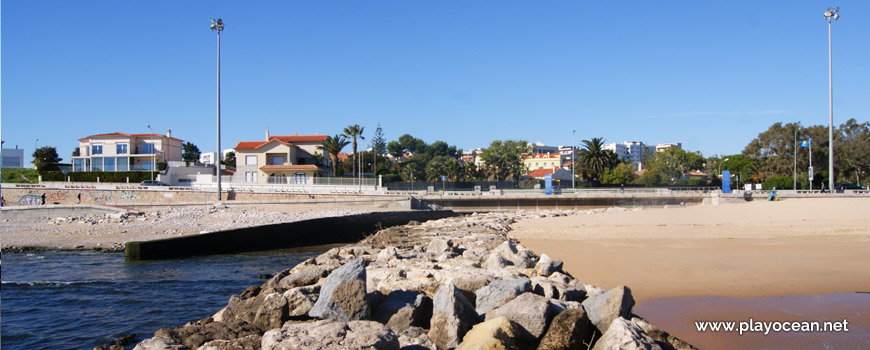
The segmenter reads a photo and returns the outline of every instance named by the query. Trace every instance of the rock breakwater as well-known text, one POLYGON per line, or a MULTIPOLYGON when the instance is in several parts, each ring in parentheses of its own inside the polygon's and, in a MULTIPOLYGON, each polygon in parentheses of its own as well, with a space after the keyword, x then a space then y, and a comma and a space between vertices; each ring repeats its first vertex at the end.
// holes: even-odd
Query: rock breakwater
MULTIPOLYGON (((136 345, 135 350, 178 349, 200 350, 235 349, 287 350, 292 349, 694 349, 630 312, 634 303, 629 287, 619 287, 608 291, 586 284, 561 269, 561 262, 533 252, 507 237, 511 223, 519 219, 544 215, 570 215, 578 212, 567 212, 475 214, 384 229, 356 244, 333 249, 277 274, 260 286, 253 286, 229 299, 227 306, 212 316, 177 328, 158 330, 153 337, 136 345)), ((119 349, 123 347, 101 346, 96 349, 119 349)))

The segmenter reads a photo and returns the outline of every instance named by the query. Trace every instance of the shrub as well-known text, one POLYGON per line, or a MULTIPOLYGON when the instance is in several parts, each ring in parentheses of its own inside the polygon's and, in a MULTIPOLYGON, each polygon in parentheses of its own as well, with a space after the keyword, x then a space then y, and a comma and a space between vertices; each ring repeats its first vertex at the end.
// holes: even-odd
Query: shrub
POLYGON ((761 187, 765 190, 772 190, 773 188, 782 189, 791 189, 794 185, 794 178, 787 176, 774 176, 764 180, 761 187))

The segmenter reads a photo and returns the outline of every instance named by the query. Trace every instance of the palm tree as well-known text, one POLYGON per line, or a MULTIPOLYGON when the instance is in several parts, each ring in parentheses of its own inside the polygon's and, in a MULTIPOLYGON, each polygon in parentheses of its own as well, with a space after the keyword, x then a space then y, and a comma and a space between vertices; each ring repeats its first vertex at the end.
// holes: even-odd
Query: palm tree
POLYGON ((358 170, 357 167, 357 138, 364 140, 362 134, 364 130, 364 127, 360 127, 357 123, 353 125, 350 125, 343 130, 343 135, 352 138, 352 147, 354 156, 353 171, 353 175, 356 176, 358 170))
POLYGON ((321 142, 321 144, 317 146, 317 149, 329 153, 332 159, 332 172, 333 176, 336 176, 337 167, 338 159, 338 155, 344 147, 351 143, 342 135, 339 134, 334 136, 329 136, 321 142))
POLYGON ((593 138, 590 140, 583 140, 584 149, 580 151, 579 162, 585 169, 589 171, 590 176, 593 180, 597 180, 600 174, 606 169, 610 168, 616 161, 616 156, 612 151, 603 149, 604 143, 604 138, 593 138))

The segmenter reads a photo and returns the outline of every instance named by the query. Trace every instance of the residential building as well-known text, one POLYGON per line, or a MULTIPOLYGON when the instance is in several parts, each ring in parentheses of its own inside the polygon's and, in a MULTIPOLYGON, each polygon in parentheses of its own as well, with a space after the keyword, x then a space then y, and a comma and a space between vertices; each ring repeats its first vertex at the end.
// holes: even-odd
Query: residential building
POLYGON ((233 182, 243 183, 306 184, 313 183, 313 178, 323 176, 329 169, 330 154, 318 150, 317 146, 328 137, 320 134, 308 135, 270 136, 267 129, 265 141, 243 141, 238 143, 234 149, 236 156, 236 170, 233 176, 233 182))
POLYGON ((678 149, 682 149, 681 144, 682 143, 660 143, 662 144, 658 144, 654 147, 656 152, 661 152, 666 149, 672 147, 678 149))
POLYGON ((527 170, 546 169, 551 169, 561 167, 563 163, 561 155, 558 153, 546 153, 542 154, 536 153, 524 155, 524 164, 527 170))
POLYGON ((524 176, 534 178, 538 180, 544 180, 546 175, 551 175, 552 180, 561 180, 570 181, 572 178, 572 174, 570 170, 564 168, 560 168, 552 169, 554 168, 542 169, 544 168, 531 171, 524 176))
POLYGON ((463 163, 469 162, 473 162, 479 170, 483 165, 484 167, 484 163, 481 157, 484 150, 483 148, 474 148, 476 149, 463 150, 462 155, 460 159, 463 163))
MULTIPOLYGON (((2 163, 0 163, 0 167, 5 168, 24 168, 24 153, 23 149, 19 149, 17 145, 12 149, 2 148, 2 163)), ((0 145, 5 144, 4 140, 0 145)))
MULTIPOLYGON (((199 163, 209 165, 216 164, 214 159, 217 152, 201 152, 199 160, 199 163)), ((234 152, 234 149, 224 149, 222 152, 221 160, 225 159, 227 154, 230 152, 234 152)))
POLYGON ((156 170, 155 162, 182 161, 182 146, 183 140, 172 137, 171 130, 167 130, 165 135, 153 133, 131 134, 117 132, 105 134, 96 134, 79 139, 79 156, 72 156, 72 163, 73 171, 119 171, 156 170))
POLYGON ((558 153, 560 147, 556 146, 547 146, 539 141, 535 143, 528 143, 528 147, 530 148, 530 153, 536 154, 549 153, 558 153))
POLYGON ((604 145, 602 148, 606 150, 610 150, 614 152, 619 160, 623 162, 629 161, 635 166, 643 161, 644 154, 649 154, 649 151, 644 143, 639 141, 625 141, 621 143, 612 143, 604 145))

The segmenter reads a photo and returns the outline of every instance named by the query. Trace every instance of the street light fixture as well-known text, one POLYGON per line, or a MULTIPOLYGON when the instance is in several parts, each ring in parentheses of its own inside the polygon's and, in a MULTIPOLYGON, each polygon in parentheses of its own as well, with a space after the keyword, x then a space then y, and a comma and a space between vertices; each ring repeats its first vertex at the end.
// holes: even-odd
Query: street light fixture
POLYGON ((832 59, 831 36, 831 24, 833 20, 837 20, 839 17, 838 10, 839 12, 839 6, 834 9, 828 8, 824 15, 824 16, 828 23, 829 55, 829 175, 828 173, 829 181, 829 189, 833 190, 834 186, 834 173, 833 164, 834 160, 833 127, 833 107, 832 76, 832 59))
POLYGON ((152 158, 151 168, 149 169, 151 174, 151 179, 153 182, 154 178, 154 171, 156 167, 156 148, 153 139, 154 133, 149 123, 147 127, 151 133, 150 134, 150 139, 152 158))
MULTIPOLYGON (((224 25, 221 18, 216 19, 211 19, 210 29, 217 32, 217 154, 220 155, 221 151, 220 138, 221 140, 220 127, 220 34, 224 29, 224 25)), ((221 181, 220 162, 216 162, 217 193, 217 201, 221 201, 221 181)))

